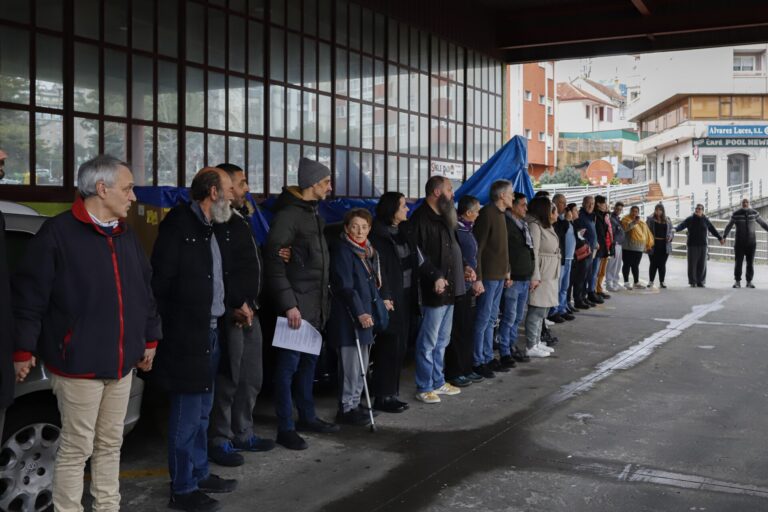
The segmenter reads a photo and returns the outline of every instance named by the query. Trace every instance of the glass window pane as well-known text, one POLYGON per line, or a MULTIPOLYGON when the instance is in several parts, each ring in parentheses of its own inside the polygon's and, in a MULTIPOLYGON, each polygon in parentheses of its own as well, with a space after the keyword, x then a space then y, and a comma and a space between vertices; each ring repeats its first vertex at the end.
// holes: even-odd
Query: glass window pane
POLYGON ((74 118, 74 169, 78 169, 81 164, 90 159, 98 155, 98 144, 99 136, 97 120, 80 118, 74 118))
POLYGON ((128 0, 105 0, 104 7, 105 18, 104 37, 105 41, 115 44, 126 46, 127 40, 128 14, 128 0))
POLYGON ((369 54, 373 53, 373 28, 372 24, 373 20, 372 12, 368 9, 362 9, 362 26, 361 30, 362 38, 362 51, 369 54))
POLYGON ((296 89, 289 88, 287 91, 287 132, 286 137, 292 139, 301 140, 301 92, 296 89))
POLYGON ((374 189, 373 196, 377 197, 381 195, 385 190, 385 154, 374 154, 374 189))
POLYGON ((186 104, 185 108, 186 116, 186 124, 190 126, 204 127, 204 80, 203 71, 199 69, 191 67, 187 67, 186 72, 186 104))
POLYGON ((355 99, 360 99, 361 95, 361 69, 360 54, 351 52, 349 54, 349 96, 355 99))
POLYGON ((0 101, 28 104, 30 99, 29 58, 29 47, 28 42, 29 32, 3 26, 3 38, 9 41, 13 41, 13 44, 0 44, 0 101))
POLYGON ((222 135, 207 134, 207 166, 214 166, 226 161, 226 137, 222 135))
POLYGON ((373 155, 370 153, 362 153, 360 162, 361 178, 361 186, 360 195, 364 197, 373 197, 373 182, 374 178, 373 173, 373 155))
POLYGON ((397 151, 397 137, 398 115, 396 111, 392 110, 388 110, 388 117, 387 121, 388 125, 387 132, 387 142, 388 150, 393 152, 397 151))
POLYGON ((421 33, 420 38, 420 70, 424 72, 428 73, 430 69, 429 66, 429 46, 430 36, 424 33, 421 33))
POLYGON ((226 121, 226 92, 225 77, 222 73, 208 72, 208 84, 207 127, 210 129, 224 130, 226 121))
POLYGON ((135 184, 141 186, 150 186, 154 185, 153 178, 153 145, 154 139, 153 128, 149 126, 137 125, 131 126, 131 136, 132 144, 131 159, 133 175, 135 184))
POLYGON ((185 152, 186 156, 185 171, 185 185, 190 186, 196 173, 205 166, 204 157, 204 133, 192 132, 188 131, 186 134, 186 143, 185 152))
POLYGON ((304 92, 303 95, 303 136, 302 140, 306 141, 315 142, 317 139, 317 95, 312 93, 304 92))
POLYGON ((318 135, 318 141, 321 143, 331 144, 331 131, 332 127, 331 112, 331 96, 319 95, 318 112, 319 110, 318 123, 319 132, 318 135))
POLYGON ((40 113, 36 113, 35 118, 35 135, 36 155, 35 184, 45 186, 63 186, 63 116, 40 113))
POLYGON ((248 165, 247 172, 249 187, 252 193, 264 193, 264 142, 260 139, 248 139, 248 165))
POLYGON ((248 14, 261 19, 265 18, 265 0, 248 0, 248 14))
POLYGON ((335 176, 335 180, 334 184, 335 194, 338 196, 343 196, 347 195, 347 181, 348 177, 347 166, 347 151, 336 149, 335 176))
POLYGON ((132 41, 133 47, 139 49, 152 52, 154 48, 154 0, 132 0, 132 41))
POLYGON ((0 10, 0 18, 15 21, 22 23, 29 23, 30 19, 30 9, 29 0, 4 0, 1 5, 0 10))
POLYGON ((154 104, 153 91, 153 66, 152 59, 136 55, 134 54, 132 76, 133 80, 132 89, 132 117, 140 119, 151 120, 154 118, 153 113, 154 104))
POLYGON ((401 153, 408 153, 408 113, 399 112, 398 131, 398 135, 399 139, 398 150, 401 153))
POLYGON ((99 81, 98 74, 99 70, 98 59, 98 48, 94 46, 77 43, 75 43, 75 70, 74 93, 74 106, 75 110, 85 112, 98 113, 99 109, 99 98, 98 91, 99 81))
POLYGON ((317 25, 318 21, 317 16, 317 0, 304 0, 304 19, 303 28, 305 34, 314 36, 317 32, 317 25))
POLYGON ((285 161, 284 150, 284 144, 279 142, 269 142, 269 150, 270 154, 269 159, 270 163, 269 170, 269 193, 279 193, 284 185, 284 165, 285 161))
POLYGON ((104 49, 104 113, 107 115, 125 117, 127 114, 127 85, 126 54, 122 52, 106 49, 104 49))
POLYGON ((428 118, 423 116, 419 118, 419 154, 423 157, 428 156, 429 130, 428 118))
POLYGON ((411 197, 419 197, 419 178, 418 159, 412 158, 409 161, 409 193, 405 195, 411 197))
POLYGON ((324 165, 330 169, 331 167, 331 148, 321 147, 318 150, 318 162, 324 165))
POLYGON ((360 7, 356 4, 349 4, 349 46, 352 49, 359 50, 361 46, 360 23, 360 13, 361 15, 360 7))
POLYGON ((329 45, 320 42, 318 49, 319 51, 319 90, 326 92, 331 92, 331 50, 329 45))
POLYGON ((408 73, 405 68, 399 68, 399 108, 404 109, 408 109, 409 95, 409 86, 408 73))
POLYGON ((387 175, 386 179, 387 185, 387 191, 397 191, 397 178, 398 172, 397 157, 393 155, 389 155, 387 158, 387 175))
POLYGON ((59 109, 63 108, 62 50, 62 39, 39 34, 37 38, 37 46, 36 51, 37 55, 36 86, 36 104, 40 106, 59 109))
POLYGON ((113 122, 104 122, 104 151, 105 153, 121 160, 127 160, 127 150, 126 146, 127 136, 127 128, 125 124, 113 122))
POLYGON ((74 5, 74 22, 75 34, 92 39, 98 39, 99 35, 99 0, 75 0, 74 5))
POLYGON ((248 93, 248 130, 250 134, 263 135, 264 131, 264 87, 263 83, 256 81, 250 81, 248 93))
POLYGON ((187 60, 198 63, 204 63, 204 55, 205 43, 204 39, 201 35, 205 33, 205 8, 199 3, 188 1, 187 6, 186 35, 186 44, 187 60))
POLYGON ((409 184, 408 173, 408 158, 400 157, 398 160, 398 165, 399 169, 398 176, 398 183, 397 190, 403 194, 407 197, 410 197, 408 188, 409 184))
POLYGON ((409 32, 408 27, 405 23, 400 23, 399 38, 399 64, 407 66, 409 61, 409 32))
POLYGON ((420 113, 425 114, 429 114, 429 80, 428 75, 424 74, 419 74, 419 97, 420 113))
POLYGON ((385 117, 385 109, 376 107, 374 110, 374 149, 378 151, 385 151, 385 139, 386 130, 385 117))
POLYGON ((245 154, 245 139, 241 137, 228 137, 227 144, 228 144, 227 161, 244 168, 246 167, 245 154))
POLYGON ((284 108, 285 98, 285 91, 284 87, 273 85, 270 88, 270 128, 269 132, 272 137, 284 137, 285 131, 285 122, 284 118, 285 112, 284 108))
POLYGON ((297 35, 292 33, 288 33, 288 45, 287 49, 288 53, 288 79, 287 77, 288 82, 294 85, 301 85, 301 38, 297 35))
POLYGON ((419 183, 416 197, 418 197, 422 190, 424 190, 425 185, 429 177, 428 168, 428 161, 424 159, 419 160, 419 183))
POLYGON ((158 128, 157 132, 158 142, 158 160, 157 185, 161 186, 165 185, 170 186, 177 186, 178 154, 178 136, 176 130, 167 128, 158 128))
POLYGON ((457 132, 456 133, 456 159, 460 160, 464 160, 464 153, 463 130, 463 125, 459 124, 456 128, 457 132))
POLYGON ((336 48, 336 93, 338 94, 347 95, 347 52, 340 48, 336 48))
POLYGON ((270 77, 274 80, 285 81, 285 55, 284 51, 285 41, 285 33, 283 30, 272 28, 271 31, 270 68, 270 77))
POLYGON ((419 53, 420 49, 419 42, 419 31, 411 26, 410 31, 410 67, 415 69, 419 69, 419 53))
POLYGON ((304 48, 303 61, 304 65, 303 74, 303 83, 305 87, 314 89, 317 85, 317 50, 315 40, 306 38, 304 40, 304 48))
POLYGON ((270 0, 270 13, 271 21, 276 24, 281 25, 285 25, 285 0, 270 0))
POLYGON ((467 149, 467 154, 466 158, 468 162, 475 161, 474 154, 474 146, 473 142, 474 138, 474 128, 471 126, 467 126, 467 142, 468 140, 467 149))
POLYGON ((312 145, 303 145, 302 148, 302 156, 316 161, 317 159, 317 147, 312 145))
POLYGON ((337 44, 347 46, 347 4, 340 0, 336 5, 336 40, 337 44))
POLYGON ((158 2, 159 15, 158 16, 158 53, 176 58, 178 52, 177 48, 178 40, 177 26, 178 20, 178 8, 176 2, 158 2))
POLYGON ((229 78, 228 118, 228 130, 236 132, 245 132, 246 113, 245 80, 239 77, 231 76, 229 78))
POLYGON ((225 67, 226 48, 225 44, 226 24, 226 16, 222 11, 212 8, 208 8, 208 65, 223 68, 225 67))
POLYGON ((383 104, 385 103, 386 87, 386 82, 384 62, 377 59, 374 64, 374 100, 376 103, 383 104))
POLYGON ((395 21, 390 18, 388 21, 388 44, 387 59, 393 62, 397 62, 397 57, 398 25, 395 21))
POLYGON ((347 122, 348 118, 347 101, 342 99, 336 99, 335 120, 336 118, 336 134, 335 141, 336 145, 347 146, 347 122))
POLYGON ((301 149, 299 144, 286 144, 286 186, 294 186, 298 184, 298 167, 301 156, 301 149))
POLYGON ((349 152, 348 171, 348 187, 347 194, 350 196, 360 196, 360 176, 361 172, 360 165, 360 153, 356 151, 349 152))
POLYGON ((241 72, 245 72, 245 23, 245 19, 239 16, 229 15, 229 54, 228 69, 241 72))
POLYGON ((158 121, 169 123, 177 123, 178 115, 178 98, 177 75, 177 63, 159 60, 157 63, 158 69, 158 103, 157 107, 158 111, 158 121))
POLYGON ((249 74, 260 77, 264 75, 264 35, 263 24, 255 21, 249 21, 248 28, 249 51, 248 52, 248 70, 249 74))
POLYGON ((362 140, 362 147, 365 149, 373 149, 373 109, 372 105, 362 104, 362 132, 361 136, 362 140))
POLYGON ((418 142, 419 134, 419 119, 417 115, 411 114, 409 117, 409 153, 414 154, 418 154, 419 148, 418 142))
POLYGON ((375 55, 378 57, 385 58, 385 41, 386 31, 385 33, 386 21, 384 15, 377 13, 375 15, 375 55))
POLYGON ((397 107, 398 103, 398 76, 397 67, 393 65, 388 66, 387 86, 388 104, 392 107, 397 107))
POLYGON ((287 0, 287 27, 293 30, 300 31, 301 29, 301 0, 287 0))
POLYGON ((0 127, 2 127, 2 149, 8 154, 5 170, 5 179, 0 180, 0 185, 29 184, 30 157, 29 136, 29 112, 5 109, 0 109, 0 127))
POLYGON ((361 143, 361 130, 360 107, 360 103, 349 101, 349 146, 352 147, 359 148, 361 143))
POLYGON ((320 0, 318 9, 319 15, 319 30, 318 34, 321 39, 331 40, 331 12, 332 14, 331 0, 320 0))
POLYGON ((419 77, 418 73, 412 72, 410 75, 409 98, 409 103, 408 107, 411 111, 418 112, 419 108, 419 77))

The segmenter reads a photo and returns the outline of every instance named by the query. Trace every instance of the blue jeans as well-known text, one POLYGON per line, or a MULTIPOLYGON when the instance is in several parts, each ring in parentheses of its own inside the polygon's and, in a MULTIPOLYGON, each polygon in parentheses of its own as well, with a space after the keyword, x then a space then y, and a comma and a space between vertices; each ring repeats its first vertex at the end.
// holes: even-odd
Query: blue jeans
POLYGON ((415 371, 416 389, 419 393, 432 391, 444 385, 445 381, 443 370, 445 349, 450 340, 454 305, 436 307, 422 307, 422 321, 416 341, 415 353, 416 373, 415 371))
POLYGON ((530 281, 527 280, 523 281, 514 281, 512 286, 504 290, 504 302, 502 318, 500 326, 500 344, 499 352, 502 357, 511 355, 511 351, 517 340, 518 336, 518 329, 520 324, 523 319, 526 305, 528 300, 530 281))
POLYGON ((292 384, 295 377, 295 384, 293 388, 296 393, 295 402, 300 421, 312 422, 316 417, 313 395, 313 386, 316 364, 319 356, 286 349, 278 349, 275 365, 274 386, 274 398, 276 414, 278 419, 278 432, 286 432, 295 430, 293 415, 292 384))
POLYGON ((476 303, 476 317, 473 332, 474 346, 473 365, 478 366, 489 363, 493 358, 493 344, 494 326, 499 314, 499 307, 504 284, 504 280, 482 280, 485 292, 478 297, 476 303))
MULTIPOLYGON (((199 481, 208 477, 209 471, 207 449, 207 433, 210 413, 213 402, 213 387, 209 393, 170 393, 168 460, 172 494, 185 494, 197 490, 199 481)), ((220 353, 217 329, 213 328, 208 331, 211 350, 211 364, 212 376, 216 376, 220 353)))
POLYGON ((553 311, 560 314, 564 314, 567 312, 568 302, 567 300, 568 290, 570 283, 570 277, 572 266, 572 259, 567 259, 564 265, 561 266, 561 273, 559 287, 559 302, 557 307, 552 309, 553 311))
POLYGON ((588 270, 587 285, 587 293, 595 293, 596 287, 598 277, 599 269, 601 262, 601 258, 597 256, 593 258, 592 263, 588 270))

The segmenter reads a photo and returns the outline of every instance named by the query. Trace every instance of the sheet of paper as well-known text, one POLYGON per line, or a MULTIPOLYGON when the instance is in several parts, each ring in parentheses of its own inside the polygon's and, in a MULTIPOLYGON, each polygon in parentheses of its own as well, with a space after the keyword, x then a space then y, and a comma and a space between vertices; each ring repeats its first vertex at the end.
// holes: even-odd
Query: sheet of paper
POLYGON ((272 344, 275 347, 298 351, 315 355, 319 355, 322 344, 322 335, 308 322, 304 320, 301 323, 299 329, 293 329, 288 326, 288 322, 286 317, 278 317, 272 344))

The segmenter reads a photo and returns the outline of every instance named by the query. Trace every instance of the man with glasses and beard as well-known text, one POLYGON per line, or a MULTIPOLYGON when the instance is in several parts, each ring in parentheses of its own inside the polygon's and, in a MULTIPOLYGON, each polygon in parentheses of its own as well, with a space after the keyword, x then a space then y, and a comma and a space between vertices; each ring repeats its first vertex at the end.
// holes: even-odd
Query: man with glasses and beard
POLYGON ((444 381, 443 369, 445 349, 450 340, 455 297, 465 294, 463 259, 457 237, 457 215, 453 202, 453 188, 450 180, 441 176, 432 176, 425 185, 425 200, 414 213, 410 220, 417 242, 425 261, 421 268, 422 312, 423 317, 416 342, 416 399, 429 404, 441 402, 439 395, 455 395, 460 393, 460 389, 444 381))
POLYGON ((208 466, 207 433, 221 346, 220 324, 225 316, 226 293, 225 286, 230 265, 230 228, 227 224, 232 214, 230 203, 234 197, 232 180, 224 170, 204 167, 193 179, 190 190, 192 202, 175 206, 161 223, 151 259, 153 270, 152 284, 162 321, 164 342, 158 351, 156 375, 158 382, 170 395, 168 457, 171 488, 170 508, 191 511, 210 511, 219 509, 220 504, 205 493, 233 492, 237 482, 210 474, 208 466))

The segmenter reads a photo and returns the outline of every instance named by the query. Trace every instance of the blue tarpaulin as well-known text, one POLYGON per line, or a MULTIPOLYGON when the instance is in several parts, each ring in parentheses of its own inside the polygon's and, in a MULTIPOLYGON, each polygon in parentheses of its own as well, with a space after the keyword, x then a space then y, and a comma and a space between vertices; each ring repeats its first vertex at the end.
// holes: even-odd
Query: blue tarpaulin
MULTIPOLYGON (((483 204, 488 203, 490 184, 499 179, 506 179, 512 181, 515 191, 525 193, 529 199, 533 197, 534 192, 532 183, 527 172, 527 141, 519 136, 515 136, 498 151, 469 178, 455 193, 456 202, 464 195, 474 195, 483 204)), ((165 208, 171 208, 183 201, 189 201, 189 193, 187 188, 165 186, 145 187, 133 188, 139 203, 165 208)), ((319 202, 319 214, 328 223, 341 222, 346 211, 352 208, 366 208, 373 214, 377 199, 338 198, 333 200, 319 202)), ((276 199, 275 195, 257 206, 254 198, 249 195, 248 199, 253 207, 254 212, 251 218, 254 235, 259 244, 263 244, 266 240, 272 215, 271 209, 276 199)), ((420 202, 409 203, 410 212, 413 212, 420 202)))
POLYGON ((456 202, 465 195, 471 195, 479 199, 482 204, 486 204, 489 200, 489 192, 490 186, 495 180, 506 179, 512 182, 516 192, 525 193, 529 200, 535 195, 533 184, 527 171, 527 140, 520 136, 514 136, 473 174, 455 193, 456 202))

